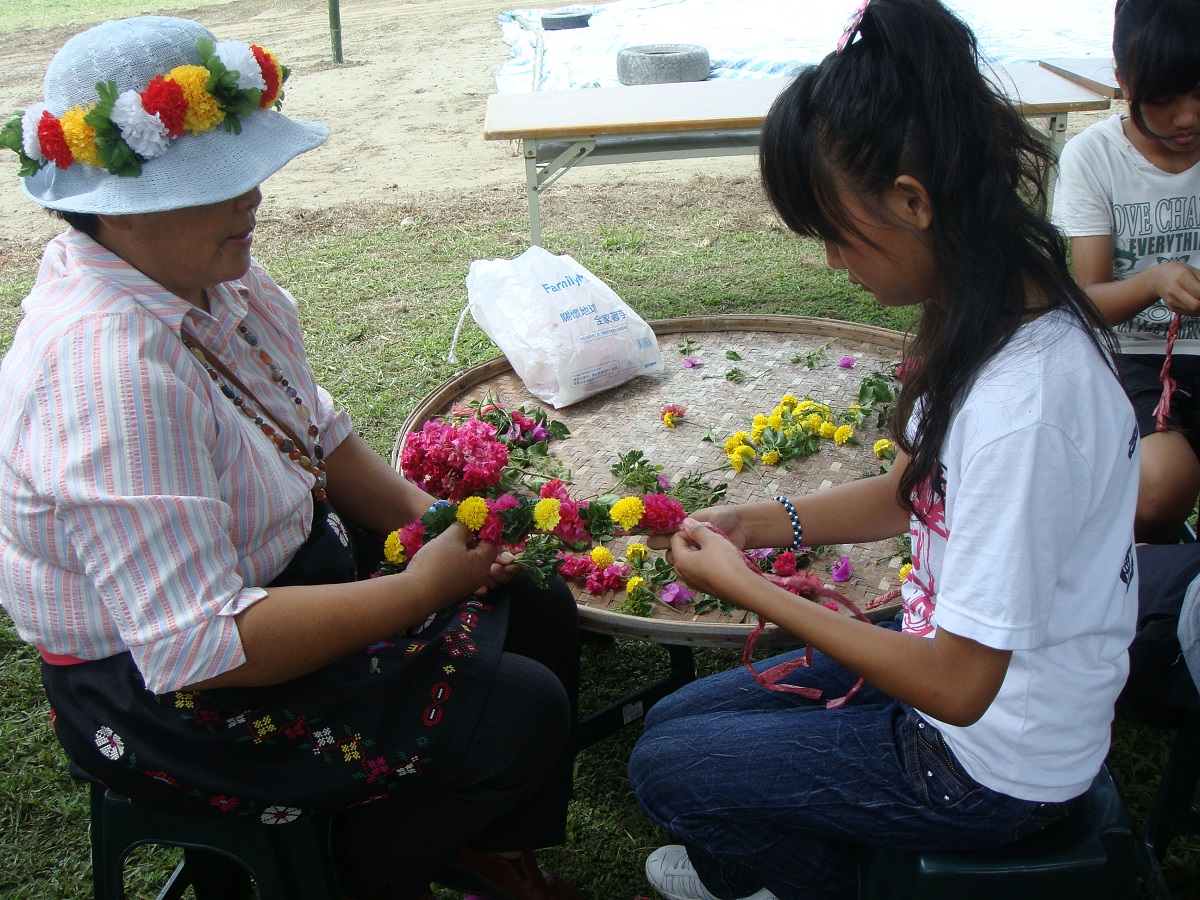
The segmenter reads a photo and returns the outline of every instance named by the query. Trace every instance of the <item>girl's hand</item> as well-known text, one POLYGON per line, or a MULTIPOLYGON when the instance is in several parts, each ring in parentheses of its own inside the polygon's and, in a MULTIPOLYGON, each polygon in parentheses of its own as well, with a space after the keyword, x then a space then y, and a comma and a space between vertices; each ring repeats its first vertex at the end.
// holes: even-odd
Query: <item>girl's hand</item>
POLYGON ((1191 316, 1200 316, 1200 271, 1182 262, 1174 261, 1160 264, 1154 268, 1155 276, 1155 290, 1169 309, 1182 315, 1191 316))
POLYGON ((695 519, 687 518, 681 525, 679 531, 672 535, 668 557, 681 577, 691 589, 708 593, 728 601, 737 602, 750 578, 758 578, 747 566, 740 549, 725 538, 709 529, 695 519))
POLYGON ((480 540, 463 524, 455 522, 443 533, 423 546, 420 552, 413 556, 406 570, 406 574, 419 581, 423 589, 434 596, 444 597, 447 603, 465 597, 486 584, 498 555, 496 544, 480 540))
MULTIPOLYGON (((706 508, 691 514, 689 518, 698 522, 708 522, 722 531, 737 549, 746 549, 748 538, 740 517, 740 507, 733 505, 720 505, 706 508)), ((651 549, 670 549, 673 535, 669 534, 648 535, 646 542, 651 549)))

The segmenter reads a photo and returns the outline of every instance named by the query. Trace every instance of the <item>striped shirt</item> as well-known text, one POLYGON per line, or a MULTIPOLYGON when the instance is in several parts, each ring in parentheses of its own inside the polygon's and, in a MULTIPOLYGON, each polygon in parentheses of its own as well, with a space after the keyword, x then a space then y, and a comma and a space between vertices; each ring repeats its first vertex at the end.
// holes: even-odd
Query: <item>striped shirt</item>
POLYGON ((129 650, 151 692, 164 693, 239 666, 245 659, 234 616, 265 596, 264 586, 284 568, 311 528, 313 478, 285 455, 227 398, 179 339, 183 325, 243 382, 275 419, 303 436, 308 424, 236 329, 243 321, 310 407, 328 453, 350 433, 350 422, 317 383, 305 355, 296 302, 254 264, 242 279, 208 290, 210 314, 173 295, 80 232, 71 230, 48 243, 33 290, 23 303, 24 317, 0 369, 0 598, 22 638, 52 653, 96 660, 129 650))

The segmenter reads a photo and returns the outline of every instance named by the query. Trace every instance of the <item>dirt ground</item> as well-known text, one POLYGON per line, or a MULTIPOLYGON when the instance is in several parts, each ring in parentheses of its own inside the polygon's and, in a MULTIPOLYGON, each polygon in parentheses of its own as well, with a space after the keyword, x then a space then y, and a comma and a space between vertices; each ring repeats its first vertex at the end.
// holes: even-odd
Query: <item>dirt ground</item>
MULTIPOLYGON (((328 124, 332 137, 320 148, 298 158, 264 184, 264 214, 284 216, 312 211, 332 228, 382 214, 390 207, 419 200, 422 206, 524 203, 524 167, 515 143, 484 141, 482 133, 487 97, 494 92, 494 75, 510 57, 497 21, 500 12, 516 6, 484 0, 341 0, 343 64, 332 62, 327 0, 233 0, 196 9, 163 9, 163 13, 196 19, 210 27, 219 38, 245 40, 269 47, 292 69, 284 107, 287 114, 328 124)), ((654 212, 636 199, 642 187, 654 193, 667 183, 714 175, 709 190, 746 190, 746 181, 756 181, 753 157, 724 158, 578 168, 551 193, 587 186, 580 199, 611 208, 597 211, 619 221, 634 210, 640 218, 654 212)), ((0 110, 20 109, 41 98, 41 79, 52 55, 83 26, 45 29, 5 35, 0 45, 0 110)), ((15 262, 23 265, 61 225, 23 196, 10 153, 0 163, 0 212, 0 271, 15 262)), ((1069 131, 1076 132, 1109 112, 1072 114, 1069 131)))
MULTIPOLYGON (((323 147, 300 157, 264 184, 265 210, 332 210, 348 204, 391 204, 423 194, 465 196, 493 189, 524 196, 524 167, 515 144, 482 140, 486 98, 495 91, 494 75, 510 57, 497 21, 499 13, 516 5, 479 0, 341 0, 343 64, 332 63, 327 0, 236 0, 200 9, 163 11, 201 21, 220 38, 244 40, 269 47, 293 70, 286 89, 285 113, 329 125, 331 137, 323 147)), ((5 35, 0 46, 0 110, 20 109, 40 99, 42 76, 51 57, 78 28, 64 27, 5 35)), ((572 184, 636 184, 711 174, 753 175, 751 157, 586 168, 570 174, 572 184)), ((17 177, 0 177, 0 252, 39 245, 60 227, 22 194, 17 177)), ((15 160, 0 159, 1 170, 15 174, 15 160)))

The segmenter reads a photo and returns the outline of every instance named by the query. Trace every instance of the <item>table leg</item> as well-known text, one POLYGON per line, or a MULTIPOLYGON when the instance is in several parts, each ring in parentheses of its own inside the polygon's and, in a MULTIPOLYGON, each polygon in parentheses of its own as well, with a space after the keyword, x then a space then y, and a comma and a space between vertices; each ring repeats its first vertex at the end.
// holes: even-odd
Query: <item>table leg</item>
POLYGON ((576 726, 575 747, 577 751, 591 746, 604 738, 617 733, 624 727, 643 718, 647 710, 657 702, 695 679, 695 666, 692 648, 687 646, 664 645, 671 662, 670 673, 664 678, 647 685, 605 708, 590 714, 579 721, 576 726))
POLYGON ((526 185, 531 241, 531 246, 540 246, 540 191, 539 174, 537 162, 537 140, 527 140, 522 142, 526 166, 526 185))

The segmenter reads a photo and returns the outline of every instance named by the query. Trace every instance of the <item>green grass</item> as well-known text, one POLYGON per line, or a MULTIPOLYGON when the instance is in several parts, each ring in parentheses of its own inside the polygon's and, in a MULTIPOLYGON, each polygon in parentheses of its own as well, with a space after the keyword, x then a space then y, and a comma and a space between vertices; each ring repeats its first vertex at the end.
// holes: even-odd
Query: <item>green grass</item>
POLYGON ((171 9, 191 9, 226 1, 219 0, 181 0, 174 6, 164 6, 151 0, 21 0, 4 0, 0 5, 0 33, 12 33, 25 30, 84 24, 142 14, 158 13, 171 9))
MULTIPOLYGON (((402 207, 290 217, 263 210, 258 257, 298 297, 313 367, 374 447, 388 457, 402 421, 422 396, 463 367, 491 357, 498 351, 469 318, 458 347, 460 367, 444 361, 456 318, 466 301, 464 278, 473 259, 516 256, 528 245, 522 198, 485 194, 457 199, 417 199, 402 207)), ((771 224, 754 185, 703 179, 692 184, 642 191, 644 213, 626 215, 607 189, 563 188, 545 198, 544 219, 548 249, 569 253, 611 286, 645 318, 732 313, 781 313, 821 315, 901 329, 910 325, 909 312, 885 310, 826 267, 820 247, 794 239, 771 224)), ((86 791, 73 782, 52 735, 39 681, 37 655, 18 641, 7 618, 0 622, 0 898, 90 897, 86 791)), ((592 900, 625 900, 650 894, 641 870, 645 854, 666 839, 638 812, 625 780, 625 761, 640 729, 635 725, 583 752, 578 759, 575 797, 570 807, 570 842, 542 854, 545 863, 575 881, 592 900)), ((620 640, 585 644, 582 708, 593 711, 668 671, 667 655, 656 646, 620 640)), ((1143 821, 1171 736, 1121 716, 1115 727, 1110 763, 1138 822, 1143 821)), ((32 277, 32 264, 0 269, 0 350, 7 349, 32 277)), ((1166 869, 1177 898, 1200 898, 1200 841, 1177 841, 1166 869)), ((169 853, 140 854, 130 869, 130 897, 147 898, 170 865, 169 853)), ((737 664, 737 652, 701 651, 696 655, 702 674, 737 664)))

